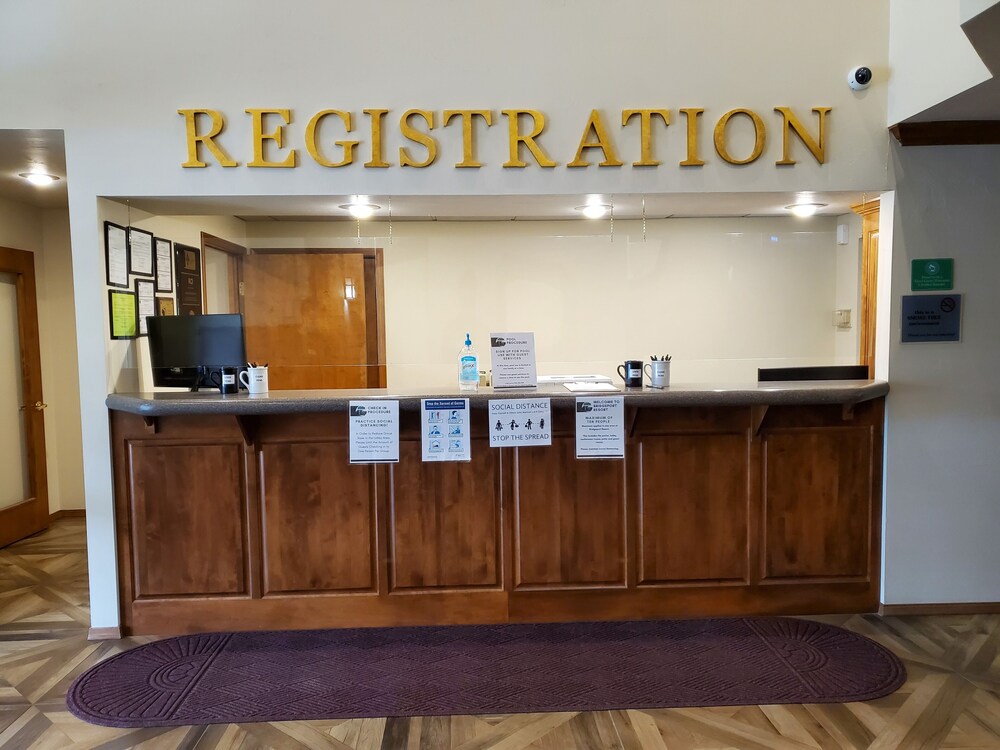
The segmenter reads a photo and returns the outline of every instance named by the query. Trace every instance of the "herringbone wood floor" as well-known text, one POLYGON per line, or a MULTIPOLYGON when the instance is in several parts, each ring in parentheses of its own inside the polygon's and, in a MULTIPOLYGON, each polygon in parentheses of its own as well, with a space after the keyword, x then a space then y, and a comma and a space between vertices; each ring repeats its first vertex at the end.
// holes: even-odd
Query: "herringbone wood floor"
POLYGON ((47 532, 0 551, 0 747, 7 748, 326 748, 369 750, 592 750, 675 750, 736 748, 745 749, 821 750, 913 748, 1000 748, 1000 616, 877 617, 847 616, 822 618, 873 638, 896 652, 906 664, 910 679, 897 693, 878 701, 839 705, 800 705, 488 716, 429 717, 205 726, 162 729, 121 730, 90 726, 67 713, 64 692, 75 677, 92 664, 151 639, 135 638, 91 643, 85 640, 89 623, 84 527, 81 520, 63 519, 47 532))

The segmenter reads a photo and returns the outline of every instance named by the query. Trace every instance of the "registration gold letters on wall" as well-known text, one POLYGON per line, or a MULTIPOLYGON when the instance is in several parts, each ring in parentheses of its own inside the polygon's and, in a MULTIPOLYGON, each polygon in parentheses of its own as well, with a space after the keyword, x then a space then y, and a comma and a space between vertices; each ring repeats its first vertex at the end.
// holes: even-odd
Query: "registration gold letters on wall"
MULTIPOLYGON (((435 164, 448 139, 434 135, 438 128, 449 128, 453 144, 461 132, 462 160, 454 163, 454 168, 483 168, 477 143, 500 123, 493 109, 447 109, 440 112, 417 108, 408 109, 397 119, 388 108, 365 108, 360 111, 369 119, 368 158, 363 168, 388 168, 396 166, 385 158, 386 145, 398 147, 398 167, 425 168, 435 164)), ((625 155, 633 168, 658 167, 662 163, 657 152, 657 140, 685 153, 678 166, 702 168, 708 163, 701 154, 699 137, 706 109, 686 106, 676 111, 684 118, 679 131, 671 127, 671 109, 661 108, 622 109, 620 120, 621 133, 633 132, 638 122, 638 145, 633 139, 622 155, 616 143, 615 120, 594 108, 584 122, 575 153, 565 167, 623 167, 625 155)), ((309 117, 303 135, 297 136, 291 109, 286 108, 246 108, 250 120, 249 167, 295 168, 298 164, 295 138, 303 138, 306 152, 320 167, 341 168, 354 165, 356 150, 364 140, 346 137, 354 133, 355 114, 348 110, 324 109, 309 117)), ((793 166, 808 153, 819 166, 827 162, 828 117, 832 107, 811 107, 812 119, 785 106, 775 106, 769 122, 781 130, 781 155, 775 166, 793 166)), ((180 165, 185 168, 205 168, 213 163, 229 168, 240 165, 225 147, 234 148, 224 112, 209 108, 177 109, 183 118, 187 159, 180 165)), ((768 122, 751 108, 733 108, 715 119, 713 131, 715 152, 724 164, 747 166, 761 158, 767 147, 768 122)), ((558 163, 542 145, 548 123, 544 113, 535 109, 507 108, 498 111, 506 120, 507 160, 500 165, 507 169, 554 168, 558 163)))

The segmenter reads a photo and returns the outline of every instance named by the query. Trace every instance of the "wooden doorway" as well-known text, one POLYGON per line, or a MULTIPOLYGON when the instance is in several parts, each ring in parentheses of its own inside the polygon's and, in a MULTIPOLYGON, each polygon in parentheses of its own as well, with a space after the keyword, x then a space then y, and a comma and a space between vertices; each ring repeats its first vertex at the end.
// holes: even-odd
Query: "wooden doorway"
POLYGON ((385 388, 385 340, 381 249, 254 249, 242 260, 240 303, 244 315, 248 358, 269 363, 270 388, 278 390, 366 388, 385 388))
POLYGON ((0 247, 0 348, 0 438, 0 547, 45 529, 49 521, 44 430, 44 403, 42 395, 40 355, 33 253, 0 247))
POLYGON ((385 388, 386 382, 382 249, 298 248, 249 249, 202 232, 203 257, 208 258, 210 250, 225 254, 226 261, 206 269, 206 288, 207 312, 243 312, 248 359, 269 364, 269 385, 272 390, 368 388, 385 388), (225 275, 227 280, 209 277, 225 275))
POLYGON ((859 341, 859 363, 868 367, 868 378, 874 378, 874 371, 876 340, 876 312, 879 242, 879 219, 880 203, 879 198, 851 206, 852 210, 862 217, 861 298, 859 341))

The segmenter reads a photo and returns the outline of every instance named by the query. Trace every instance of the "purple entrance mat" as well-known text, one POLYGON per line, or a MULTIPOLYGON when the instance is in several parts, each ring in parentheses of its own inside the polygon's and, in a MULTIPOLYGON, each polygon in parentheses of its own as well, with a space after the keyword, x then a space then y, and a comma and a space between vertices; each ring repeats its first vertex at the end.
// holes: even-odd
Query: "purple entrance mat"
POLYGON ((875 642, 840 628, 804 619, 750 618, 550 624, 389 628, 203 634, 171 638, 138 647, 96 665, 75 680, 66 698, 71 713, 89 722, 115 728, 363 717, 570 711, 663 707, 863 701, 890 694, 903 683, 907 674, 898 658, 875 642))

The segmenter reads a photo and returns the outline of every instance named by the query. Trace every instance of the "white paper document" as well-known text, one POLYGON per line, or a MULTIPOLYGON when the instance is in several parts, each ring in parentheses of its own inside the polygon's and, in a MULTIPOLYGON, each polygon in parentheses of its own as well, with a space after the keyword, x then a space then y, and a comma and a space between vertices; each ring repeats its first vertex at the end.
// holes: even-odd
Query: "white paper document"
POLYGON ((129 269, 130 273, 153 276, 153 235, 130 227, 129 232, 129 269))
POLYGON ((619 389, 610 383, 602 382, 568 382, 563 384, 566 389, 572 392, 618 392, 619 389))
POLYGON ((350 400, 349 407, 350 463, 397 463, 399 459, 399 401, 377 400, 350 400))
POLYGON ((588 458, 624 458, 625 445, 624 426, 624 397, 576 397, 576 455, 577 459, 588 458))
POLYGON ((490 447, 551 446, 551 425, 550 398, 540 399, 498 399, 489 401, 490 447))
POLYGON ((469 399, 421 399, 421 418, 423 461, 428 462, 453 461, 471 461, 471 456, 469 399))
POLYGON ((492 385, 494 389, 510 388, 537 387, 537 373, 534 340, 534 333, 518 333, 490 333, 490 345, 492 376, 492 385))

